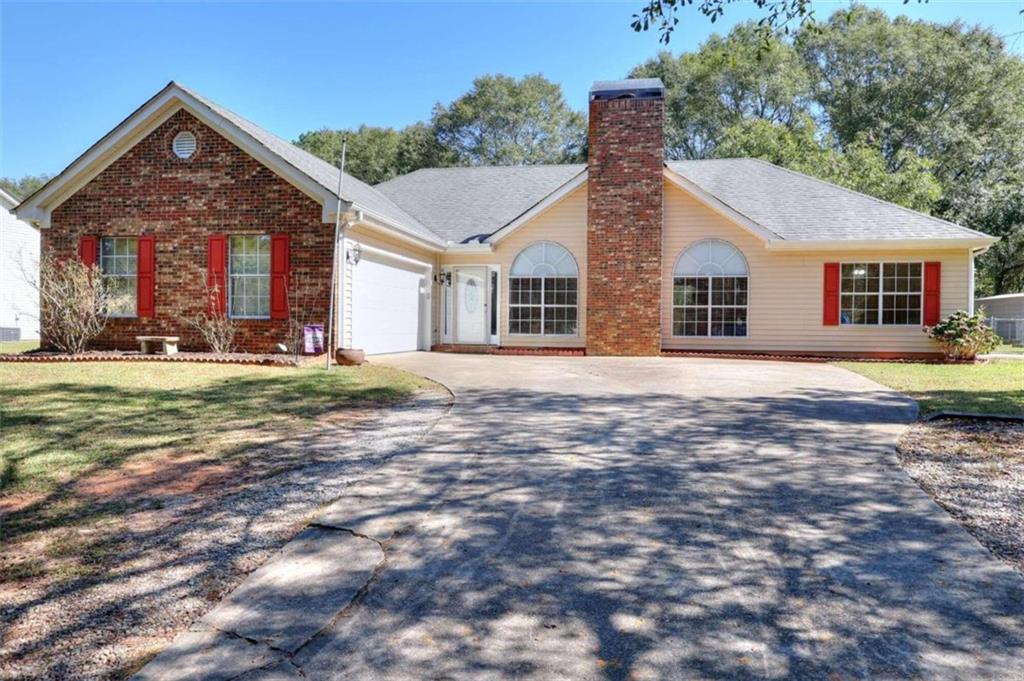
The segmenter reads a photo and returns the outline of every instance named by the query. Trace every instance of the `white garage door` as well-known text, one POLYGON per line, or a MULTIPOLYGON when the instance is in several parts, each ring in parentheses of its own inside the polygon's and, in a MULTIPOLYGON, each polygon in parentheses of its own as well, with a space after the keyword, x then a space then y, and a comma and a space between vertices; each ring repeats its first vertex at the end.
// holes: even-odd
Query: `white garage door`
POLYGON ((352 347, 362 349, 368 354, 413 351, 420 349, 426 307, 423 302, 424 271, 376 256, 365 254, 353 269, 352 328, 352 347))

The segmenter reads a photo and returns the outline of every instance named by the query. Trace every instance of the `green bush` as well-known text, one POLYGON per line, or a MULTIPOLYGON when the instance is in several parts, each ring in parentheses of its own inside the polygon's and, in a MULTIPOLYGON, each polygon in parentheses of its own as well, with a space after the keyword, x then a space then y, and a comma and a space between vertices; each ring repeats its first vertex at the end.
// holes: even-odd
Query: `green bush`
POLYGON ((925 328, 926 333, 940 344, 947 359, 954 360, 973 360, 978 354, 992 351, 999 345, 1000 339, 987 324, 982 309, 972 315, 962 310, 958 310, 934 326, 925 328))

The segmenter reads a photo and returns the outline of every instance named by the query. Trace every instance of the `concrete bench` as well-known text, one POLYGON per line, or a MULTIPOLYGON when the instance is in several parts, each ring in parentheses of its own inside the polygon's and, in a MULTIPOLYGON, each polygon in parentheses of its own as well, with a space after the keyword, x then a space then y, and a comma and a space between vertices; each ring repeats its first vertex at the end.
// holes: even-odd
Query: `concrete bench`
POLYGON ((172 336, 137 336, 136 338, 140 343, 140 350, 142 354, 159 354, 172 355, 178 352, 177 345, 180 337, 172 336))

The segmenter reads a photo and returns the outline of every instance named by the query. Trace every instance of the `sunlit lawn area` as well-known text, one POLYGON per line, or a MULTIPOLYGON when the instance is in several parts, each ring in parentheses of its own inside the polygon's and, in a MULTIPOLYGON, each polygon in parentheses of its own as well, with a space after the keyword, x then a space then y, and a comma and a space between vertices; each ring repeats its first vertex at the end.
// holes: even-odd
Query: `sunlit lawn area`
POLYGON ((922 416, 939 411, 1024 415, 1024 361, 1006 360, 974 365, 839 362, 838 365, 865 376, 877 382, 907 394, 918 401, 922 416))
POLYGON ((1002 344, 996 348, 993 352, 996 353, 1015 354, 1019 354, 1024 355, 1024 346, 1018 346, 1006 344, 1002 344))
POLYGON ((20 353, 35 349, 39 347, 39 340, 23 340, 21 341, 0 341, 0 353, 20 353))
POLYGON ((423 385, 420 379, 403 372, 375 366, 336 368, 331 370, 173 363, 96 363, 70 364, 0 364, 0 498, 13 493, 50 493, 56 486, 94 471, 111 469, 138 458, 197 452, 212 458, 229 457, 271 432, 277 435, 300 431, 317 417, 333 410, 398 401, 423 385))

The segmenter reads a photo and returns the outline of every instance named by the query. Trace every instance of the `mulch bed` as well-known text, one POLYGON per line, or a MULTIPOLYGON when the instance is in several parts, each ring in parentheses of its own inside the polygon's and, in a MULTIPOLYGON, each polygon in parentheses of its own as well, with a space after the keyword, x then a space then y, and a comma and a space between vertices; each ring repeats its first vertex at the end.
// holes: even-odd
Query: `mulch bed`
POLYGON ((43 350, 36 350, 22 353, 0 353, 0 362, 27 363, 111 361, 178 362, 192 362, 222 364, 235 364, 291 367, 304 365, 318 361, 323 362, 323 355, 299 356, 297 364, 294 356, 290 354, 180 352, 173 355, 151 354, 143 354, 138 351, 91 351, 77 355, 43 350))
POLYGON ((901 439, 898 449, 900 463, 912 478, 989 550, 1024 575, 1024 422, 998 419, 959 417, 945 417, 915 424, 901 439))

